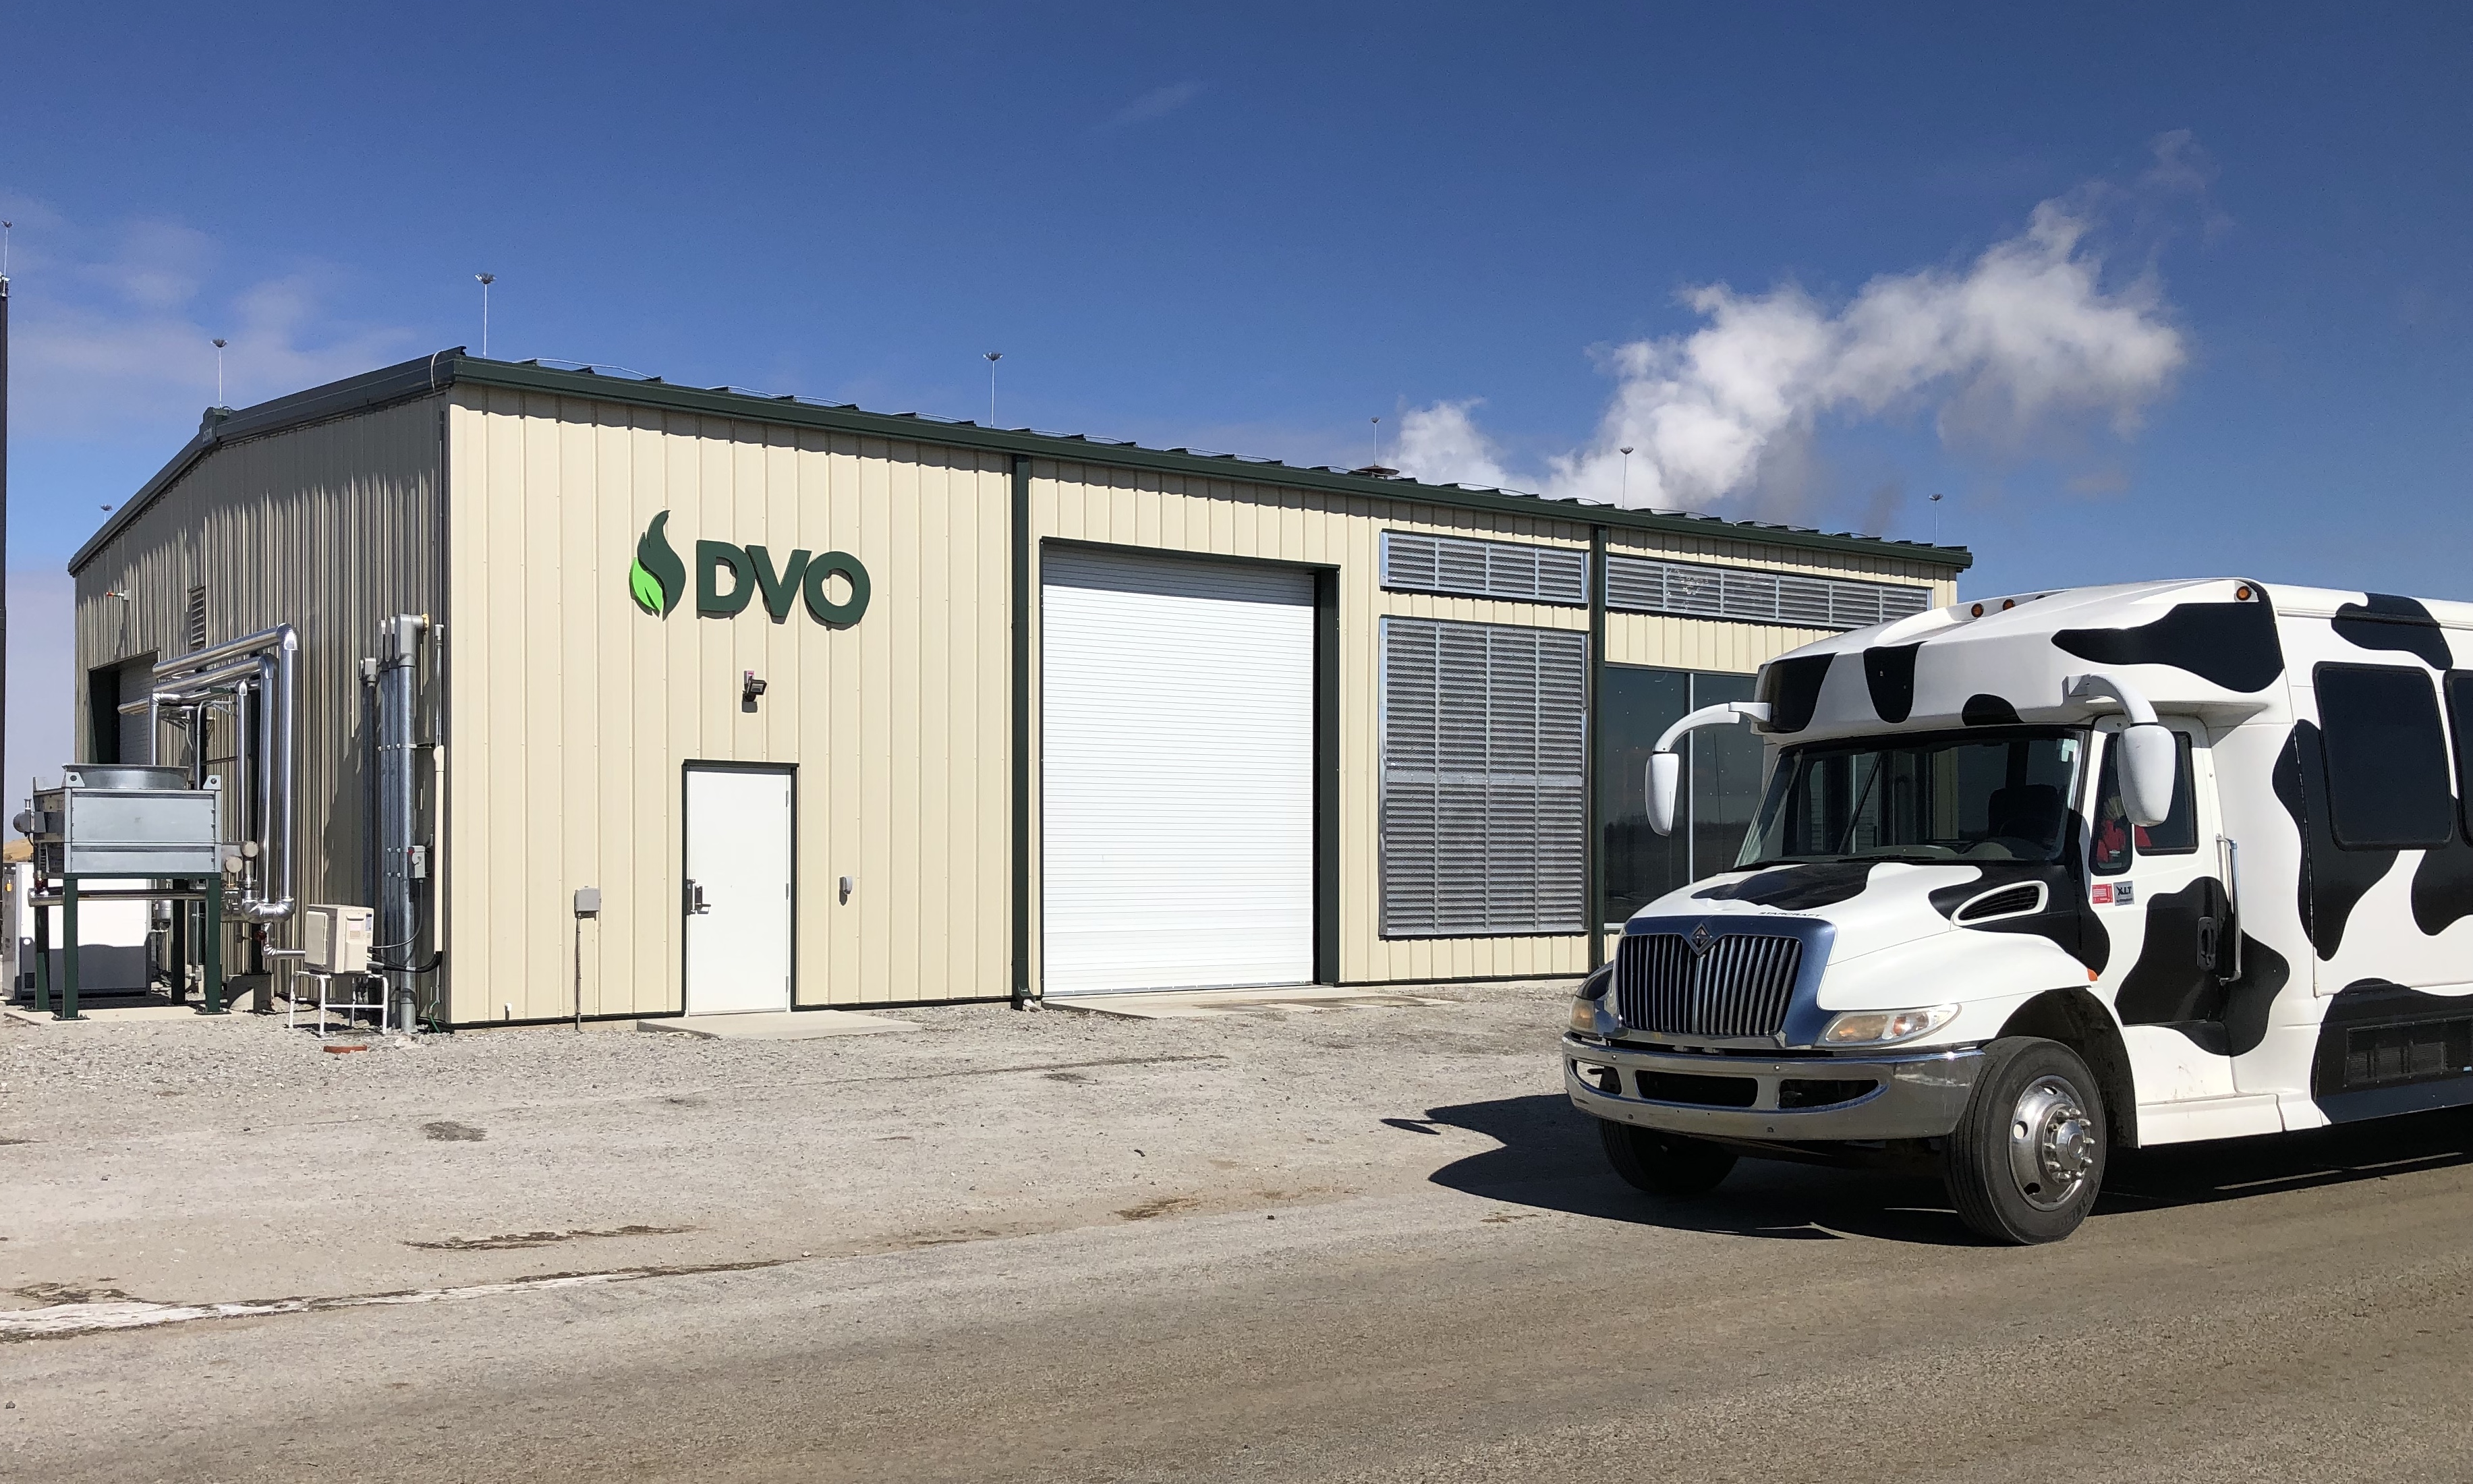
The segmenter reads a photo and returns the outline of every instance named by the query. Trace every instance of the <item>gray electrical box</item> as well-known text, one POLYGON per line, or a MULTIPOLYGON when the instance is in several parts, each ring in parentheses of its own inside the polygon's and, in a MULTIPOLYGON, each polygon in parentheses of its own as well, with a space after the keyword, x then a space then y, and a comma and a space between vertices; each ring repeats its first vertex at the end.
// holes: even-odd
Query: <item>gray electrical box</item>
POLYGON ((17 816, 16 826, 33 843, 36 874, 44 876, 212 877, 222 874, 221 795, 218 789, 190 790, 182 768, 91 765, 65 769, 61 786, 35 794, 31 808, 17 816))

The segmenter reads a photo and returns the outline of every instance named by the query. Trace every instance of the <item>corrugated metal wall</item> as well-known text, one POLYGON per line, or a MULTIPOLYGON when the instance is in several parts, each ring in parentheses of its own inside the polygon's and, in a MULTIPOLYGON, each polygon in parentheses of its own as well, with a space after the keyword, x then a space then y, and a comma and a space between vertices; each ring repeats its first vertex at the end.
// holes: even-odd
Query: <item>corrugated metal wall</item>
POLYGON ((447 875, 457 1022, 556 1017, 571 1011, 574 888, 600 886, 604 912, 582 931, 585 1015, 648 1014, 681 1009, 682 764, 692 758, 798 765, 797 1002, 845 1004, 1004 995, 1008 983, 1008 457, 469 386, 459 390, 452 423, 454 599, 463 639, 450 679, 454 739, 447 875), (778 626, 756 605, 728 620, 697 617, 692 593, 664 620, 646 615, 630 598, 626 577, 645 525, 665 509, 669 541, 691 567, 697 539, 856 554, 873 576, 873 603, 856 627, 828 631, 798 608, 778 626), (753 715, 740 708, 741 674, 753 669, 770 687, 753 715), (856 888, 846 905, 833 887, 847 874, 856 888))
MULTIPOLYGON (((1588 523, 1484 513, 1043 460, 1032 463, 1032 524, 1038 537, 1336 566, 1340 571, 1341 975, 1349 982, 1411 981, 1578 973, 1587 967, 1586 936, 1387 940, 1379 936, 1378 624, 1384 613, 1585 631, 1586 609, 1383 590, 1380 586, 1379 539, 1385 529, 1465 535, 1586 548, 1588 523)), ((1750 673, 1769 658, 1824 635, 1822 631, 1610 612, 1607 619, 1607 658, 1613 662, 1750 673)), ((1938 605, 1956 600, 1955 581, 1945 570, 1895 558, 1876 561, 1732 539, 1687 539, 1610 529, 1608 550, 1929 585, 1938 605)))
POLYGON ((162 658, 188 652, 181 624, 190 589, 204 587, 209 645, 290 621, 300 631, 298 888, 304 901, 364 902, 365 777, 359 660, 373 651, 374 623, 388 613, 439 610, 442 564, 437 481, 443 398, 428 397, 213 449, 92 557, 76 577, 77 742, 81 760, 91 756, 84 676, 90 669, 151 654, 162 658))
MULTIPOLYGON (((680 1008, 682 765, 691 758, 799 765, 799 1003, 856 1004, 1000 996, 1008 991, 1008 456, 470 386, 437 396, 216 449, 91 560, 77 581, 79 671, 181 649, 181 609, 191 586, 207 587, 211 641, 289 620, 303 632, 301 866, 305 900, 364 898, 360 661, 379 616, 422 610, 447 615, 449 792, 440 866, 453 1020, 558 1018, 573 1009, 574 888, 600 886, 605 909, 582 930, 586 1015, 669 1013, 680 1008), (666 508, 672 545, 690 562, 696 539, 856 553, 874 575, 874 604, 856 628, 830 632, 797 610, 777 626, 756 606, 729 620, 646 616, 630 599, 625 577, 645 524, 666 508), (450 512, 439 510, 441 420, 451 446, 450 512), (753 715, 738 704, 746 669, 771 686, 753 715), (451 592, 440 591, 442 519, 452 549, 451 592)), ((1036 459, 1030 508, 1035 538, 1284 561, 1340 569, 1341 974, 1351 983, 1573 973, 1585 966, 1584 936, 1383 941, 1378 934, 1377 620, 1390 613, 1584 630, 1585 609, 1381 590, 1379 536, 1388 528, 1585 547, 1587 524, 1036 459)), ((1611 612, 1608 660, 1745 673, 1818 632, 1611 612)), ((1803 551, 1716 533, 1701 539, 1610 530, 1610 550, 1923 584, 1954 602, 1955 581, 1923 562, 1803 551)))

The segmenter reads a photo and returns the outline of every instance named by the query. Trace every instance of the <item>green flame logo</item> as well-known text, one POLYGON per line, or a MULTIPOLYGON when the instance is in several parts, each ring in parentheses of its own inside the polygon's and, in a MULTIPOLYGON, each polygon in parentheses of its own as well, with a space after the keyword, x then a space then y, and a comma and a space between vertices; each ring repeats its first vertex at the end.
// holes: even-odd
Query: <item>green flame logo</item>
POLYGON ((638 542, 628 579, 631 595, 647 613, 665 617, 684 596, 686 576, 685 565, 665 538, 664 529, 670 511, 664 510, 653 517, 638 542))

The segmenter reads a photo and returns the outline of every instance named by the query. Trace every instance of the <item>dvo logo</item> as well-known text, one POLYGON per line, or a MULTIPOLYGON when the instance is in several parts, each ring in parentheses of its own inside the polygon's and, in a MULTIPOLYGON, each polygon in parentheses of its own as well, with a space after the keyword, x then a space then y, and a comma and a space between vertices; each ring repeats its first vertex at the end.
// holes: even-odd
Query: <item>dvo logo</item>
MULTIPOLYGON (((785 621, 793 605, 802 601, 815 622, 841 629, 858 623, 870 601, 871 583, 864 565, 852 555, 837 551, 817 554, 796 549, 777 567, 767 547, 700 539, 695 543, 696 610, 700 616, 727 618, 743 611, 759 593, 767 612, 776 624, 785 621), (845 595, 835 600, 834 578, 839 577, 845 595)), ((656 617, 665 617, 684 596, 688 571, 666 536, 667 510, 654 515, 637 544, 628 577, 630 594, 642 610, 656 617)))

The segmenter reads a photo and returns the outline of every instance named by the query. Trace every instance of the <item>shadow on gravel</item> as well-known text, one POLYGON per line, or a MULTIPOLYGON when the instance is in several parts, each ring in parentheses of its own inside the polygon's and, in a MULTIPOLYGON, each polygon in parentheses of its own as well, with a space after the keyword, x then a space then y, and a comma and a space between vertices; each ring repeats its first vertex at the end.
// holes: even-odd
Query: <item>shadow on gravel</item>
MULTIPOLYGON (((1463 1129, 1494 1138, 1501 1147, 1453 1161, 1429 1177, 1446 1187, 1531 1208, 1680 1230, 1784 1240, 1833 1240, 1848 1235, 1930 1245, 1978 1245, 1978 1240, 1959 1224, 1937 1181, 1906 1174, 1744 1159, 1716 1193, 1692 1199, 1659 1199, 1631 1189, 1607 1168, 1592 1121, 1558 1093, 1429 1109, 1426 1119, 1384 1119, 1392 1126, 1424 1133, 1419 1124, 1463 1129)), ((2116 1153, 2094 1219, 2125 1212, 2208 1204, 2473 1163, 2473 1112, 2451 1110, 2300 1134, 2116 1153)))

